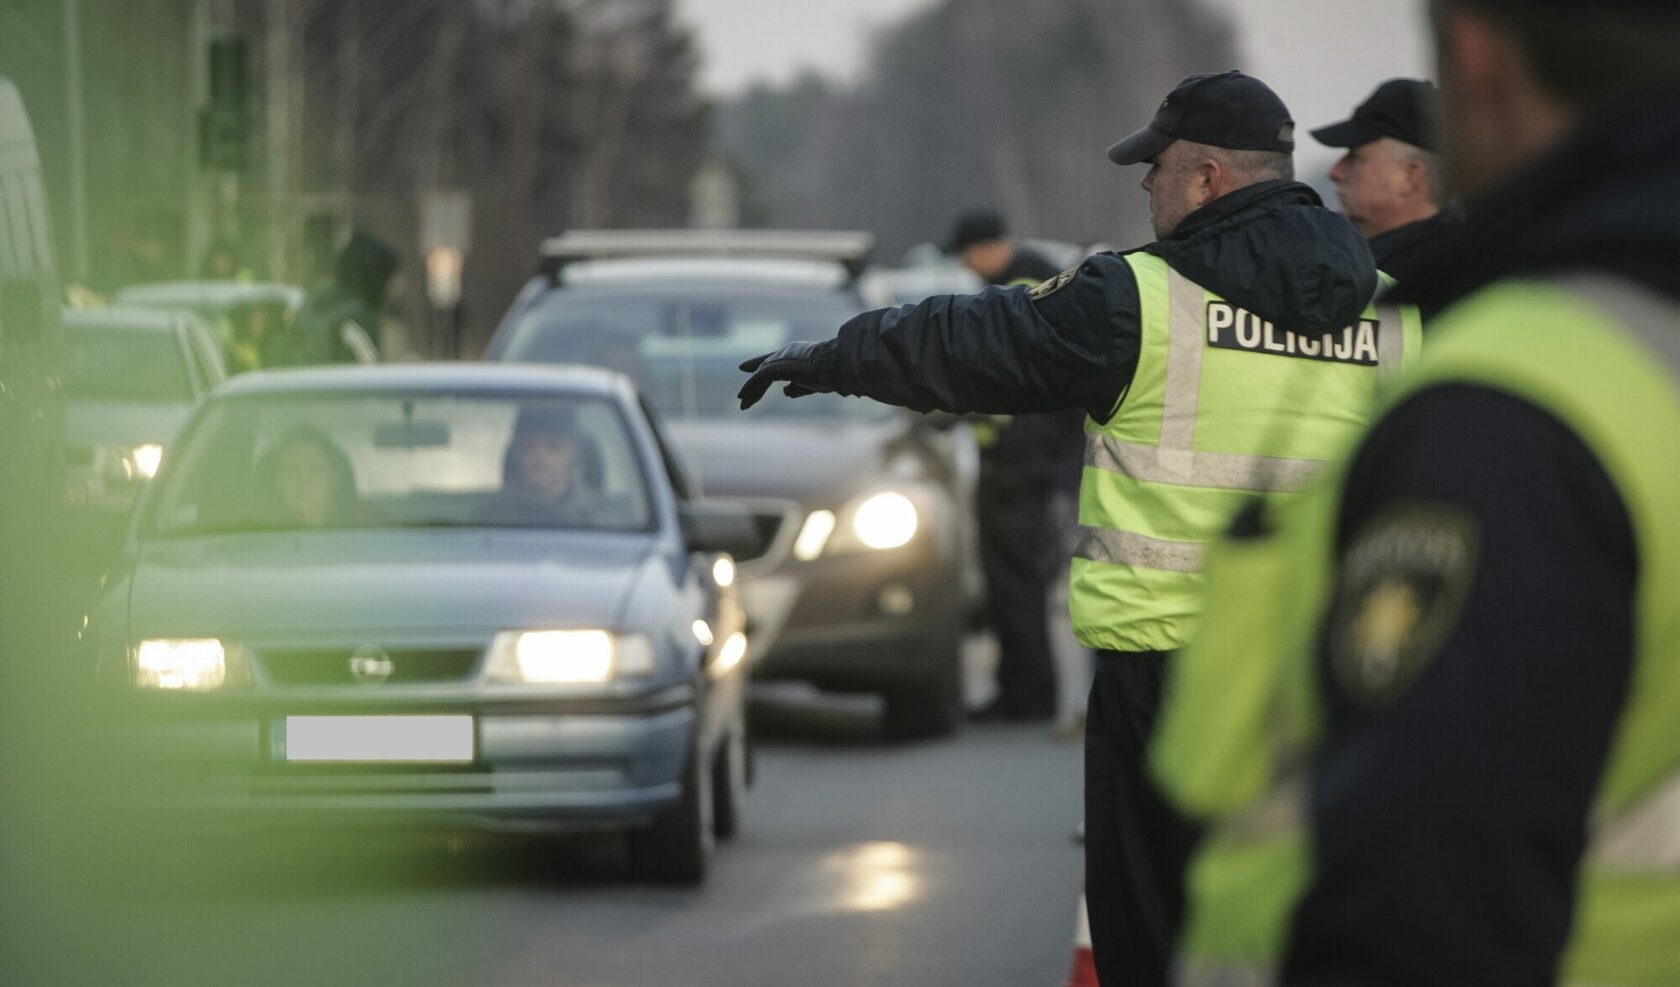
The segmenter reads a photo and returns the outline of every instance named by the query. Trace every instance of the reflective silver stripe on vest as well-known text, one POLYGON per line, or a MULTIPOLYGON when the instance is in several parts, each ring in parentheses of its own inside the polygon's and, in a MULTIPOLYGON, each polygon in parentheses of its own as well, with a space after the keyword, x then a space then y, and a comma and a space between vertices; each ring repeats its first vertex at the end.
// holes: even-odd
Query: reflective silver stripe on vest
MULTIPOLYGON (((1680 769, 1631 807, 1596 822, 1589 851, 1592 861, 1608 869, 1644 873, 1680 873, 1680 769)), ((1601 310, 1664 364, 1680 389, 1680 305, 1630 280, 1597 273, 1576 273, 1553 279, 1552 283, 1567 290, 1601 310)))
POLYGON ((1589 304, 1602 310, 1662 360, 1680 388, 1680 306, 1637 283, 1621 278, 1595 273, 1562 275, 1550 282, 1579 296, 1589 304))
POLYGON ((1094 562, 1180 572, 1200 572, 1204 547, 1203 543, 1162 540, 1134 533, 1083 525, 1080 529, 1081 537, 1075 552, 1076 557, 1094 562))
POLYGON ((1589 851, 1592 861, 1606 869, 1646 873, 1661 872, 1680 873, 1680 772, 1676 772, 1632 807, 1599 821, 1594 828, 1589 851))
POLYGON ((1391 377, 1400 373, 1403 368, 1405 337, 1405 323, 1402 311, 1398 306, 1382 305, 1377 307, 1376 312, 1379 322, 1377 333, 1378 353, 1378 373, 1384 377, 1391 377))
POLYGON ((1144 444, 1123 441, 1100 431, 1088 437, 1085 465, 1147 482, 1176 484, 1184 486, 1267 492, 1300 490, 1325 464, 1321 460, 1281 458, 1179 450, 1164 450, 1144 444))
POLYGON ((1203 354, 1206 344, 1206 294, 1204 289, 1169 267, 1168 282, 1168 342, 1163 399, 1163 413, 1159 445, 1162 450, 1182 450, 1187 452, 1193 450, 1198 407, 1203 354))

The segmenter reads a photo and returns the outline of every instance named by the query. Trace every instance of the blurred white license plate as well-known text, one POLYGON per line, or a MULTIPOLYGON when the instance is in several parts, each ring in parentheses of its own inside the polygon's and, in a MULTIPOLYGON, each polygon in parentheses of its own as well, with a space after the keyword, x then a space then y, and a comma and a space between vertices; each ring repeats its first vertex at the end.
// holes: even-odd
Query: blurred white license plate
POLYGON ((285 759, 289 762, 377 762, 452 763, 472 762, 474 755, 473 717, 464 715, 435 715, 431 716, 288 716, 285 721, 285 759))

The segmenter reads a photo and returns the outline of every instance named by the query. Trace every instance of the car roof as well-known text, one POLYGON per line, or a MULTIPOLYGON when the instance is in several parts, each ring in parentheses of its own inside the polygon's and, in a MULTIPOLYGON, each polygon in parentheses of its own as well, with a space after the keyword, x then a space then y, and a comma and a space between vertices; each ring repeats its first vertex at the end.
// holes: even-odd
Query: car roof
POLYGON ((842 263, 819 260, 695 257, 645 258, 580 261, 563 268, 559 276, 561 285, 568 288, 588 286, 618 287, 648 283, 666 284, 673 281, 750 283, 827 292, 841 290, 853 279, 842 263))
POLYGON ((117 301, 153 305, 191 305, 230 306, 249 303, 278 302, 294 307, 302 304, 305 294, 302 288, 279 282, 209 281, 160 282, 130 286, 117 291, 117 301))
POLYGON ((625 376, 600 368, 577 365, 528 365, 454 362, 363 365, 341 365, 251 372, 234 377, 216 389, 218 397, 277 396, 384 391, 402 392, 433 391, 444 393, 459 391, 520 393, 541 392, 610 398, 629 398, 635 392, 625 376))
POLYGON ((184 325, 187 316, 181 313, 152 308, 121 306, 101 306, 89 308, 67 308, 63 310, 62 322, 66 328, 75 329, 83 328, 106 329, 140 332, 175 333, 184 325))

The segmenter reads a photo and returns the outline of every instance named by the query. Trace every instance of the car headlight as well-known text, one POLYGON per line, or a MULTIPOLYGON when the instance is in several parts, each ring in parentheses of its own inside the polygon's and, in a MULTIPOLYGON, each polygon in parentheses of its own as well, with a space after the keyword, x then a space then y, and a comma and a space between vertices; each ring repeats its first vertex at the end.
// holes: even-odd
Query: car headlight
POLYGON ((161 464, 163 446, 153 443, 134 446, 120 446, 110 449, 106 468, 110 475, 119 480, 143 482, 154 478, 161 464))
POLYGON ((841 511, 815 510, 808 515, 794 543, 793 554, 800 561, 811 561, 825 554, 840 555, 863 550, 888 550, 903 547, 915 537, 921 522, 919 510, 909 494, 888 490, 874 493, 853 502, 841 511))
POLYGON ((155 476, 160 466, 164 448, 158 444, 143 444, 132 449, 127 458, 133 464, 134 474, 137 478, 149 480, 155 476))
POLYGON ((141 641, 134 652, 133 667, 135 685, 144 688, 174 691, 208 691, 220 688, 227 683, 229 676, 228 648, 219 639, 156 639, 141 641))
POLYGON ((533 684, 600 684, 619 678, 646 676, 654 670, 653 650, 650 640, 639 635, 620 636, 601 630, 533 630, 499 633, 492 645, 489 669, 491 681, 533 684))
POLYGON ((915 505, 904 495, 891 490, 872 495, 858 506, 852 517, 853 531, 861 543, 870 548, 880 550, 897 548, 909 543, 916 533, 919 519, 915 505))

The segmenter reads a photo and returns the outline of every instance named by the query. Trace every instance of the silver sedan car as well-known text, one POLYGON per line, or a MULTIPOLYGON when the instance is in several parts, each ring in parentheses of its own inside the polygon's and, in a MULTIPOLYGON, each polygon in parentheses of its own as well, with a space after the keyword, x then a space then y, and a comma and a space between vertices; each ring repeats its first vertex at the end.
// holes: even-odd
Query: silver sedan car
POLYGON ((686 480, 645 404, 622 376, 584 368, 531 369, 457 365, 305 370, 245 375, 218 391, 192 421, 137 507, 123 559, 89 623, 93 663, 140 791, 190 815, 255 814, 265 819, 518 830, 624 829, 635 868, 653 880, 692 884, 701 878, 714 836, 734 833, 748 771, 743 690, 747 645, 730 552, 751 553, 758 536, 744 507, 691 500, 686 480))

